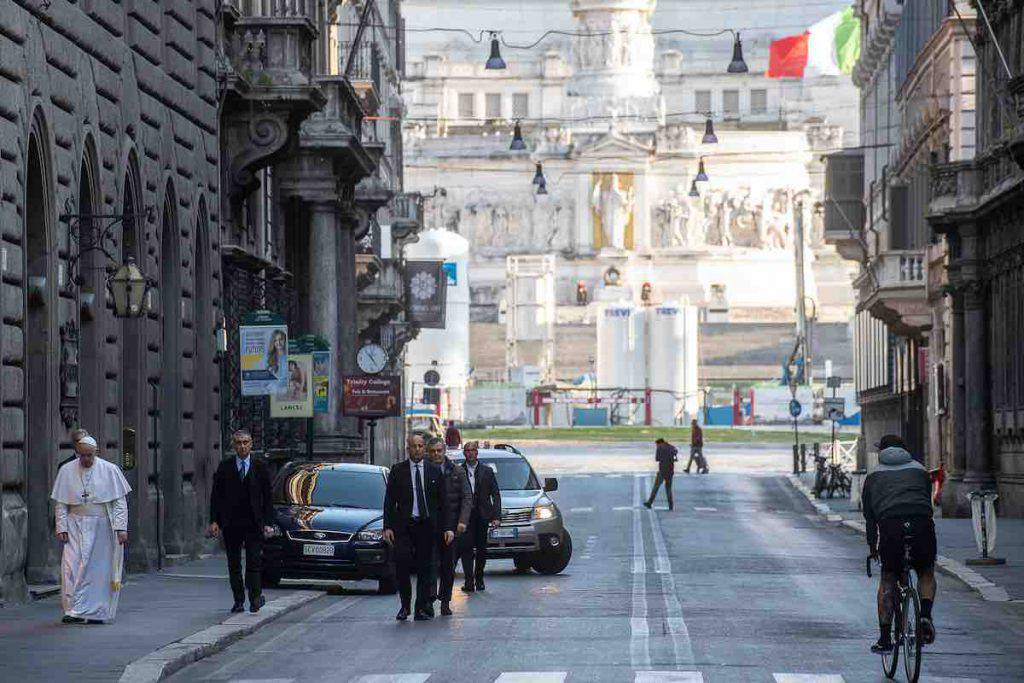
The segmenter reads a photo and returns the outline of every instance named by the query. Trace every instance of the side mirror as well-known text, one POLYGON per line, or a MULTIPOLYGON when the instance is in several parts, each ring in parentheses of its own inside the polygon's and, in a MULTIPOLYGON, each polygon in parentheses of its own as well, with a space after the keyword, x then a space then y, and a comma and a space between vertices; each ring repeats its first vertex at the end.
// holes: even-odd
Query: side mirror
POLYGON ((544 478, 544 483, 543 490, 547 492, 558 491, 558 483, 556 478, 549 478, 544 478))

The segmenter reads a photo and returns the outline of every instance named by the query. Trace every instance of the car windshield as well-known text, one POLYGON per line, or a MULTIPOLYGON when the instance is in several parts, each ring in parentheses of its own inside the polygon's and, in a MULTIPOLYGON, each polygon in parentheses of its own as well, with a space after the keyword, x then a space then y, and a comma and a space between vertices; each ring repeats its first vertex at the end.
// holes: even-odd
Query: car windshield
POLYGON ((288 471, 278 478, 275 486, 274 497, 275 502, 281 504, 361 508, 382 510, 385 491, 385 478, 377 471, 365 471, 339 470, 316 466, 301 466, 288 471))
POLYGON ((526 459, 516 458, 500 458, 496 459, 480 458, 480 462, 495 470, 498 484, 500 490, 533 490, 541 488, 533 471, 526 459))

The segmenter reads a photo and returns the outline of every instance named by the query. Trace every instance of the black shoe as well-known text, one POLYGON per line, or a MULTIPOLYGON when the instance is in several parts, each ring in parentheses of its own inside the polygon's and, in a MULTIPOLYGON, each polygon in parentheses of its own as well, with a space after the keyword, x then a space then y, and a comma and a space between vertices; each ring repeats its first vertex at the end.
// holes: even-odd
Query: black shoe
POLYGON ((650 509, 652 508, 652 503, 649 501, 645 502, 644 501, 643 505, 645 508, 650 509))
POLYGON ((691 469, 687 468, 683 470, 686 474, 690 474, 690 470, 691 469))
POLYGON ((436 615, 432 604, 430 604, 420 610, 432 618, 436 615))
POLYGON ((674 505, 673 504, 669 504, 668 509, 670 511, 672 511, 674 509, 674 505))
POLYGON ((257 601, 250 601, 250 613, 257 613, 266 603, 265 597, 261 595, 257 601))
POLYGON ((467 582, 461 588, 462 591, 466 593, 471 593, 475 591, 475 587, 474 584, 467 582))
POLYGON ((91 625, 101 625, 105 623, 103 620, 95 619, 88 619, 87 621, 86 619, 86 624, 91 625))
POLYGON ((396 615, 396 621, 405 621, 409 618, 410 611, 407 607, 402 607, 396 615))
POLYGON ((245 607, 244 605, 244 601, 236 601, 231 608, 231 613, 239 613, 244 612, 245 607))
POLYGON ((416 611, 414 618, 414 621, 427 621, 432 620, 433 616, 429 611, 421 609, 416 611))
POLYGON ((921 617, 920 621, 921 629, 921 640, 923 644, 928 645, 932 644, 935 640, 936 634, 934 624, 931 618, 927 617, 921 617))
POLYGON ((486 591, 484 580, 481 578, 477 578, 475 583, 475 587, 476 591, 486 591))
POLYGON ((83 624, 87 621, 83 618, 66 615, 62 619, 62 623, 67 624, 83 624))
POLYGON ((891 641, 883 641, 881 639, 871 646, 871 652, 875 654, 890 654, 894 651, 894 647, 891 641))
POLYGON ((440 610, 440 614, 443 616, 452 616, 452 611, 450 607, 450 603, 446 601, 441 603, 440 610))

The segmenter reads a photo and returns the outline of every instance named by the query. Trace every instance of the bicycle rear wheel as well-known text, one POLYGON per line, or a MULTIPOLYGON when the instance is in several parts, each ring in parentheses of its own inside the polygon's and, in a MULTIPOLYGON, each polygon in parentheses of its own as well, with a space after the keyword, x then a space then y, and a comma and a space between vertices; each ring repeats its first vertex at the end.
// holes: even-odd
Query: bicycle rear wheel
POLYGON ((883 672, 888 679, 894 679, 899 662, 901 630, 901 619, 898 608, 894 612, 890 629, 890 637, 893 644, 893 648, 891 653, 881 655, 883 668, 883 672))
POLYGON ((922 652, 922 643, 920 631, 920 602, 916 588, 912 586, 905 593, 902 608, 903 653, 904 668, 908 683, 917 683, 920 675, 922 652))

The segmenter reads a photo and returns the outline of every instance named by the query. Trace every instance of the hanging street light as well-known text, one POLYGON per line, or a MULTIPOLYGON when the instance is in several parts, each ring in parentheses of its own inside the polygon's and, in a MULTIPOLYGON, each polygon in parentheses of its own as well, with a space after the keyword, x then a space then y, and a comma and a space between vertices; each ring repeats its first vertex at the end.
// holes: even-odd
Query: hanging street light
POLYGON ((698 169, 695 179, 695 182, 708 182, 709 178, 706 172, 705 168, 705 164, 704 157, 700 157, 698 169))
POLYGON ((526 150, 526 145, 522 135, 522 132, 520 123, 517 119, 514 126, 513 138, 509 150, 516 151, 526 150))
POLYGON ((122 318, 137 318, 145 315, 148 309, 148 294, 152 283, 140 270, 132 257, 128 257, 123 265, 121 265, 109 279, 107 285, 112 297, 115 317, 122 318))
POLYGON ((733 57, 727 69, 727 73, 747 73, 749 70, 743 56, 742 44, 739 32, 735 32, 734 36, 733 57))
POLYGON ((491 38, 491 49, 490 56, 485 65, 485 69, 490 70, 503 70, 507 68, 506 63, 502 57, 500 51, 500 46, 497 32, 490 32, 491 38))
POLYGON ((698 189, 696 180, 692 181, 690 190, 688 194, 689 198, 700 198, 700 193, 698 189))
POLYGON ((546 179, 543 173, 543 168, 541 162, 536 162, 535 167, 535 174, 531 184, 538 185, 546 185, 546 179))
POLYGON ((712 119, 709 113, 706 120, 705 132, 702 141, 703 144, 714 144, 718 142, 718 139, 715 133, 712 119))

